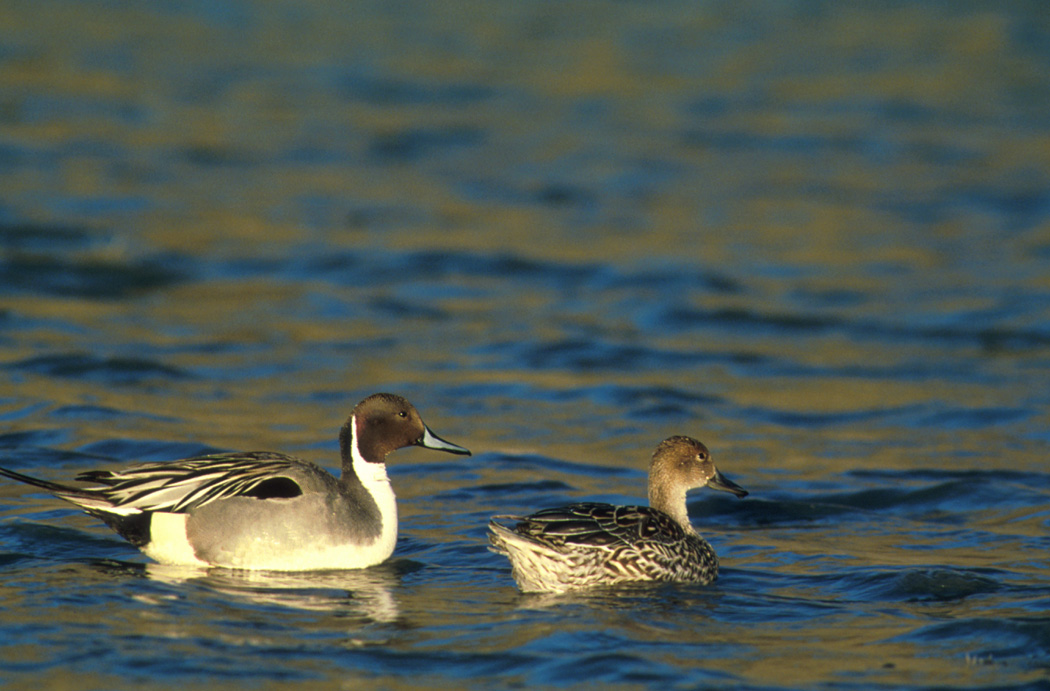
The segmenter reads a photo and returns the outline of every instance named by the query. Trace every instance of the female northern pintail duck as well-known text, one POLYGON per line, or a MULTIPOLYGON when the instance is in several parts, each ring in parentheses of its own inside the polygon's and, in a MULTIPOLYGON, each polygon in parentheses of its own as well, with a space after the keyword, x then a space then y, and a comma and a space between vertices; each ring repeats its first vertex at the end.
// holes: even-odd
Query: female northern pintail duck
POLYGON ((660 443, 652 457, 649 474, 649 506, 616 506, 599 503, 579 503, 564 507, 543 510, 528 516, 494 516, 489 525, 491 549, 508 557, 512 566, 512 574, 522 592, 560 592, 576 588, 639 581, 681 581, 709 583, 717 577, 718 561, 713 549, 690 525, 686 505, 686 491, 703 485, 744 497, 749 493, 719 473, 712 461, 707 448, 697 440, 684 436, 673 436, 660 443), (511 527, 501 525, 499 521, 514 521, 511 527))
POLYGON ((395 498, 384 463, 389 452, 413 445, 469 456, 470 451, 433 435, 411 403, 397 395, 379 393, 362 400, 353 410, 339 435, 343 474, 337 479, 314 463, 280 453, 250 452, 207 455, 178 461, 141 464, 124 470, 82 472, 76 479, 98 485, 82 488, 54 483, 0 468, 0 474, 44 489, 99 518, 152 559, 167 564, 286 571, 362 568, 380 563, 393 553, 397 536, 397 512, 395 498))

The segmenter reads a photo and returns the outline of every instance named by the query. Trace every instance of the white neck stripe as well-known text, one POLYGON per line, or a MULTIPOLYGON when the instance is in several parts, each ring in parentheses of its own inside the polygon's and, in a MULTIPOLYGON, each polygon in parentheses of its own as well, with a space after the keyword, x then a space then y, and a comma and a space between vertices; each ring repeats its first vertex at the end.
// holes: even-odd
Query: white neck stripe
POLYGON ((380 562, 392 553, 397 537, 398 518, 396 500, 387 472, 385 463, 381 462, 376 463, 367 461, 361 454, 358 446, 357 423, 355 414, 351 418, 351 453, 353 470, 366 491, 375 501, 380 513, 382 526, 381 533, 375 545, 378 551, 385 553, 380 562))
POLYGON ((389 482, 385 462, 371 462, 364 458, 358 447, 358 440, 356 415, 352 415, 351 420, 351 446, 352 466, 355 473, 371 494, 371 482, 389 482))

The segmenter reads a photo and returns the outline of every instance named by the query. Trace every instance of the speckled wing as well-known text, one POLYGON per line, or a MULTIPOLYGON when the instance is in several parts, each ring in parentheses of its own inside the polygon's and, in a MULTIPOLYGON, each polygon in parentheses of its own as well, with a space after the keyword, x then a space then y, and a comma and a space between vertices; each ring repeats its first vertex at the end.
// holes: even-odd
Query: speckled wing
POLYGON ((512 563, 514 577, 523 591, 560 591, 572 588, 637 581, 687 581, 709 583, 716 577, 718 569, 717 557, 708 543, 694 533, 686 531, 664 512, 643 506, 617 506, 593 503, 581 503, 568 506, 543 510, 525 517, 496 516, 491 524, 490 539, 496 551, 507 555, 512 563), (516 521, 512 528, 499 526, 499 519, 516 521))
POLYGON ((613 547, 617 545, 637 546, 643 542, 666 543, 680 543, 685 537, 685 533, 670 516, 660 511, 642 506, 616 506, 599 503, 579 503, 563 507, 542 510, 531 515, 520 519, 515 529, 521 534, 555 546, 574 546, 613 547))

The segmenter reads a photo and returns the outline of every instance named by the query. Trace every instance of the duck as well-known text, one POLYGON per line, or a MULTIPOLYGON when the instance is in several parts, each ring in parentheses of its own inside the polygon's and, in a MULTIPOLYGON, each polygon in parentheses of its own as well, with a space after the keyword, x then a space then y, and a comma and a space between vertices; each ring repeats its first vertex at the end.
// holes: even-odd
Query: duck
POLYGON ((722 474, 715 466, 706 445, 691 437, 679 435, 667 438, 657 446, 650 463, 648 486, 649 506, 618 506, 605 503, 586 502, 541 510, 526 516, 496 515, 489 522, 489 549, 510 559, 513 579, 523 593, 561 593, 575 589, 648 581, 710 583, 717 578, 719 563, 713 547, 693 528, 687 513, 686 494, 691 489, 705 486, 744 498, 748 492, 722 474))
POLYGON ((0 475, 47 491, 97 517, 152 560, 167 565, 274 571, 306 571, 365 568, 385 561, 394 551, 398 529, 396 498, 387 473, 386 458, 393 451, 412 445, 469 457, 469 450, 440 438, 429 429, 414 406, 402 396, 378 392, 363 399, 354 408, 339 433, 342 474, 338 479, 313 462, 281 453, 262 451, 209 454, 173 461, 144 463, 118 470, 94 470, 81 473, 74 480, 89 484, 83 487, 47 481, 0 467, 0 475))

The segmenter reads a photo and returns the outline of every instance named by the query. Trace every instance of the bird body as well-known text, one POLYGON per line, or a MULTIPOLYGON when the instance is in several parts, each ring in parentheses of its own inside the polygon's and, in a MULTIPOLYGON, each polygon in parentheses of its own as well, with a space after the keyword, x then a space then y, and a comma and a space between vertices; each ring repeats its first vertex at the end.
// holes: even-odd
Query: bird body
POLYGON ((718 559, 711 545, 698 534, 689 521, 685 503, 686 491, 704 485, 744 497, 747 492, 723 476, 712 463, 706 447, 694 439, 678 435, 667 439, 658 446, 650 466, 649 490, 650 506, 617 506, 600 503, 578 503, 563 507, 542 510, 526 516, 496 516, 490 521, 489 534, 491 549, 508 557, 512 566, 512 574, 522 592, 558 592, 585 587, 639 581, 681 581, 705 584, 712 582, 718 575, 718 559))
POLYGON ((397 538, 397 502, 386 471, 385 457, 395 449, 413 445, 460 454, 470 454, 466 449, 442 440, 428 429, 408 400, 389 394, 374 394, 357 405, 340 433, 342 473, 339 479, 309 461, 276 452, 240 452, 200 456, 176 461, 142 464, 119 470, 98 470, 81 473, 75 479, 92 485, 83 487, 59 484, 0 467, 0 474, 46 490, 96 516, 155 561, 167 564, 289 571, 362 568, 382 562, 392 554, 397 538))

